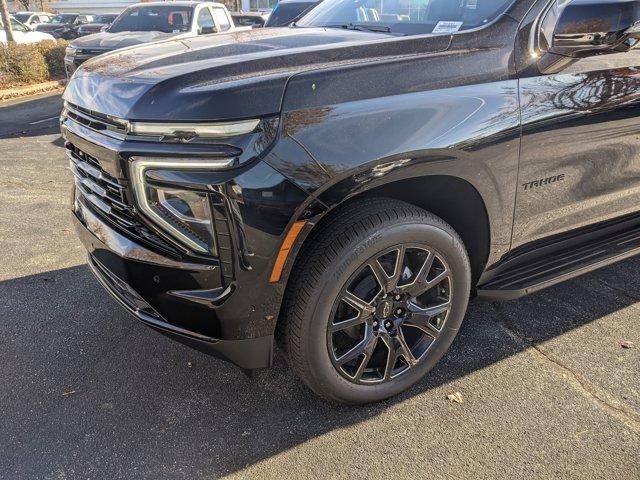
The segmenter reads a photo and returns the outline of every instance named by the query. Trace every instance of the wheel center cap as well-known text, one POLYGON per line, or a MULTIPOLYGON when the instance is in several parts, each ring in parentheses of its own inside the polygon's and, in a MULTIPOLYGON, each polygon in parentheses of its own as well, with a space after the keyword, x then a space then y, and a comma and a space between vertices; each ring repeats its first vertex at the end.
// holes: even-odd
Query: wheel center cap
POLYGON ((376 315, 380 318, 387 318, 392 314, 393 310, 393 303, 389 301, 385 300, 381 302, 380 302, 376 310, 376 315))

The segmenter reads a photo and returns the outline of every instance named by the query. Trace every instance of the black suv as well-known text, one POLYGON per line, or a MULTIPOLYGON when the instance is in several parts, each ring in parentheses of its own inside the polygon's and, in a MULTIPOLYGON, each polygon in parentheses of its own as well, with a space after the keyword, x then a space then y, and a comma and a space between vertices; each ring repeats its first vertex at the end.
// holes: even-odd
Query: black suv
POLYGON ((271 366, 275 343, 283 346, 293 370, 317 393, 336 402, 363 403, 388 398, 420 380, 446 352, 460 328, 470 296, 511 300, 640 252, 640 48, 640 0, 435 0, 415 3, 372 0, 326 0, 291 27, 184 39, 121 50, 87 63, 75 73, 66 90, 61 124, 75 181, 73 211, 78 233, 89 252, 89 265, 107 290, 142 322, 175 339, 251 370, 271 366))

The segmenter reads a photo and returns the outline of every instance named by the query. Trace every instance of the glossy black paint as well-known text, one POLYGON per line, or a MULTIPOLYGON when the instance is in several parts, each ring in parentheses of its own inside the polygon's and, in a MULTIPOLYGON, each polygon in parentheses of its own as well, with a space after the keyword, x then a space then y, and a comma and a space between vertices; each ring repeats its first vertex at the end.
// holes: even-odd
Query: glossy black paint
MULTIPOLYGON (((513 247, 595 223, 608 220, 638 211, 640 203, 640 126, 637 119, 640 114, 640 50, 576 59, 556 74, 540 75, 537 63, 544 58, 532 58, 524 47, 519 53, 520 86, 523 137, 513 237, 513 247), (548 187, 527 188, 528 182, 563 174, 563 180, 548 187)), ((520 45, 528 45, 531 26, 540 9, 531 12, 520 32, 520 45)))
MULTIPOLYGON (((81 234, 93 257, 133 289, 158 313, 163 331, 209 343, 213 350, 248 369, 267 366, 270 355, 261 353, 247 365, 216 343, 272 338, 288 278, 303 241, 330 210, 358 195, 392 195, 407 200, 398 185, 424 185, 425 197, 436 192, 451 207, 479 212, 474 221, 486 225, 487 245, 472 262, 481 286, 512 260, 511 251, 548 252, 537 247, 554 235, 640 211, 640 141, 637 51, 567 60, 554 73, 545 73, 550 54, 531 47, 539 20, 549 1, 519 0, 502 17, 482 28, 450 35, 397 36, 366 32, 317 28, 262 29, 157 43, 109 54, 77 70, 65 93, 65 100, 81 108, 129 120, 186 122, 195 121, 227 121, 250 118, 276 119, 277 131, 229 139, 219 143, 170 144, 151 139, 113 139, 69 119, 63 119, 62 130, 68 143, 99 159, 102 170, 126 183, 132 156, 197 157, 237 157, 239 166, 228 171, 154 171, 149 178, 154 183, 209 192, 229 230, 226 247, 232 260, 202 257, 175 244, 178 253, 167 260, 204 269, 205 275, 193 269, 163 266, 162 259, 129 258, 107 246, 93 247, 97 233, 78 215, 79 221, 90 234, 81 234), (308 221, 293 249, 279 283, 268 282, 278 251, 290 226, 299 219, 308 221), (464 186, 458 191, 445 188, 450 185, 464 186)), ((138 213, 147 227, 162 235, 154 225, 138 213)))

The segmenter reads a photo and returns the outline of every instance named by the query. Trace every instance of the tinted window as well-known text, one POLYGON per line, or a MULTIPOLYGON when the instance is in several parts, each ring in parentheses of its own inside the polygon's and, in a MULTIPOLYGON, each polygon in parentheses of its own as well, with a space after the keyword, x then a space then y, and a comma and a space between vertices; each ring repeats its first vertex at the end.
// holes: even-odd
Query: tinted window
POLYGON ((217 8, 213 8, 214 15, 220 31, 224 32, 229 30, 231 26, 225 10, 221 8, 217 8))
POLYGON ((262 27, 265 22, 261 17, 255 16, 231 15, 235 25, 238 26, 262 27))
POLYGON ((13 15, 12 15, 16 20, 22 23, 27 23, 31 16, 31 14, 15 14, 13 15))
POLYGON ((70 24, 75 22, 78 16, 79 15, 63 14, 62 15, 58 15, 54 17, 51 21, 51 23, 62 24, 70 24))
POLYGON ((213 18, 208 8, 202 8, 198 16, 198 30, 200 34, 202 32, 209 33, 216 30, 214 30, 215 26, 213 18))
POLYGON ((315 2, 311 3, 307 2, 286 2, 284 3, 279 3, 272 12, 269 18, 265 24, 265 27, 276 27, 289 25, 291 23, 307 11, 309 10, 320 2, 315 2))
POLYGON ((94 23, 107 24, 112 23, 117 17, 116 15, 99 15, 95 18, 94 23))
POLYGON ((113 33, 117 32, 132 31, 156 31, 168 33, 189 31, 192 23, 193 9, 190 7, 166 6, 143 7, 132 8, 124 11, 111 26, 108 31, 113 33))
POLYGON ((14 32, 27 32, 28 30, 26 26, 21 23, 10 17, 11 27, 14 32))
POLYGON ((515 0, 344 0, 326 0, 297 23, 300 26, 338 26, 352 24, 371 25, 389 27, 391 32, 406 33, 425 33, 448 34, 478 27, 488 23, 504 12, 515 0))

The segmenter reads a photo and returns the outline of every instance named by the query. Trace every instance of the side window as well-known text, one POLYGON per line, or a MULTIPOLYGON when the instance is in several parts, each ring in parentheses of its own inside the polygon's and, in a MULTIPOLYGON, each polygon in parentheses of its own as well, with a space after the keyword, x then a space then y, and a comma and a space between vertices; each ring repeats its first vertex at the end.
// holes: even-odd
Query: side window
POLYGON ((23 24, 16 22, 12 22, 11 27, 12 25, 12 30, 15 32, 27 32, 28 30, 23 24))
POLYGON ((231 27, 231 25, 226 12, 223 8, 215 7, 214 6, 213 11, 216 22, 218 24, 220 32, 228 31, 231 27))
POLYGON ((215 32, 215 26, 213 18, 208 8, 205 7, 200 10, 197 21, 198 34, 209 34, 215 32))

